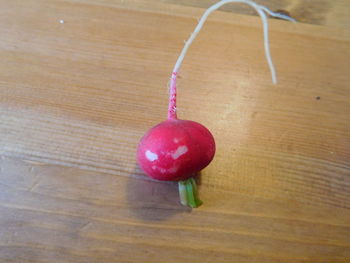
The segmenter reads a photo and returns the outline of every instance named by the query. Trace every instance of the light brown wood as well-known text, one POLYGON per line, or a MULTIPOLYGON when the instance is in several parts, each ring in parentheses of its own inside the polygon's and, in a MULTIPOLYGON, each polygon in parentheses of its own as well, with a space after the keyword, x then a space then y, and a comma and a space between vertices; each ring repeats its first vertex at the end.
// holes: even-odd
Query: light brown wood
POLYGON ((217 154, 211 165, 202 172, 199 189, 204 205, 194 211, 179 205, 176 183, 157 182, 144 177, 136 165, 135 150, 139 139, 146 130, 166 117, 167 101, 167 83, 177 56, 203 10, 176 4, 137 1, 81 0, 9 0, 0 2, 0 217, 0 262, 269 262, 350 262, 350 105, 349 100, 350 32, 346 26, 294 24, 271 19, 271 48, 280 83, 273 87, 263 51, 261 26, 259 18, 223 12, 213 14, 194 43, 185 59, 179 84, 179 117, 204 123, 213 133, 217 143, 217 154))
MULTIPOLYGON (((287 12, 299 22, 321 25, 330 25, 340 27, 349 27, 350 19, 350 6, 347 0, 331 0, 333 1, 325 0, 282 0, 257 0, 256 2, 264 5, 270 8, 274 11, 278 10, 287 12)), ((217 2, 217 0, 147 0, 148 2, 159 3, 163 3, 175 5, 181 5, 205 8, 217 2)), ((220 8, 221 11, 239 13, 237 14, 256 15, 256 12, 249 7, 243 4, 228 4, 220 8)))

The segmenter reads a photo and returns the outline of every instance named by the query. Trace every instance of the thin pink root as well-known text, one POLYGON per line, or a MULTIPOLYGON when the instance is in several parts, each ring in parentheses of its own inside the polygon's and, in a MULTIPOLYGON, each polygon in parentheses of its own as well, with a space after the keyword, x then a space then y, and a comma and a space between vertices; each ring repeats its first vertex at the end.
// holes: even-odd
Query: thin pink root
POLYGON ((176 83, 178 72, 173 72, 172 75, 170 83, 169 101, 168 114, 168 119, 177 119, 176 108, 176 91, 177 93, 176 83))

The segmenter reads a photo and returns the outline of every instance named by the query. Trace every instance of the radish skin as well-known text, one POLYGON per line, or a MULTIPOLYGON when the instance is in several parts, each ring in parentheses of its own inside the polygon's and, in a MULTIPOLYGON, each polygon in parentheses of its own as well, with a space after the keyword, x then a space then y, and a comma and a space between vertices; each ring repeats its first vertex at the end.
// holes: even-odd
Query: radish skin
POLYGON ((157 125, 149 130, 141 140, 138 148, 137 155, 138 161, 140 166, 145 173, 154 179, 166 181, 179 181, 188 179, 208 165, 214 157, 215 151, 215 142, 213 137, 209 130, 202 125, 193 121, 173 119, 169 119, 157 125))

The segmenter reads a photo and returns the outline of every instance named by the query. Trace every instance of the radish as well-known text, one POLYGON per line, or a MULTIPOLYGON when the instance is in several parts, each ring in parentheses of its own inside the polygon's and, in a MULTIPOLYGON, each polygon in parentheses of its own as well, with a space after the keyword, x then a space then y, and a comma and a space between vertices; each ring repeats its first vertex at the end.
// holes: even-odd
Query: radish
POLYGON ((142 140, 138 150, 138 160, 143 170, 150 176, 157 180, 174 181, 185 180, 208 165, 214 157, 215 149, 215 142, 213 137, 209 130, 202 125, 196 122, 186 120, 170 119, 159 124, 153 128, 146 134, 142 140))
POLYGON ((179 187, 180 200, 182 204, 192 207, 197 207, 202 203, 197 196, 197 188, 196 183, 193 177, 211 162, 215 153, 215 142, 213 136, 207 128, 197 122, 186 120, 178 120, 176 112, 176 81, 180 66, 189 47, 202 27, 209 14, 227 3, 234 2, 247 4, 254 8, 260 16, 263 23, 265 52, 267 61, 270 68, 273 83, 277 83, 276 76, 269 49, 267 14, 294 22, 295 20, 285 15, 273 12, 268 9, 249 0, 222 0, 208 8, 201 18, 194 31, 186 42, 184 47, 174 67, 170 82, 169 96, 168 119, 151 128, 143 137, 138 145, 137 156, 138 162, 142 170, 149 176, 157 180, 170 181, 178 181, 179 187))

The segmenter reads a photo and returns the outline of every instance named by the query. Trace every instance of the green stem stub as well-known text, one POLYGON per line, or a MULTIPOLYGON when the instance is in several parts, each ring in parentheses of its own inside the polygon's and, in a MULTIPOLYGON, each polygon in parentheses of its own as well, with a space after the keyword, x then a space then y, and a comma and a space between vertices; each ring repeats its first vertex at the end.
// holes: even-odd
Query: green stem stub
POLYGON ((178 182, 179 188, 179 192, 180 200, 182 205, 187 206, 194 208, 199 207, 202 203, 202 202, 198 197, 198 192, 196 183, 193 177, 188 179, 178 182))

